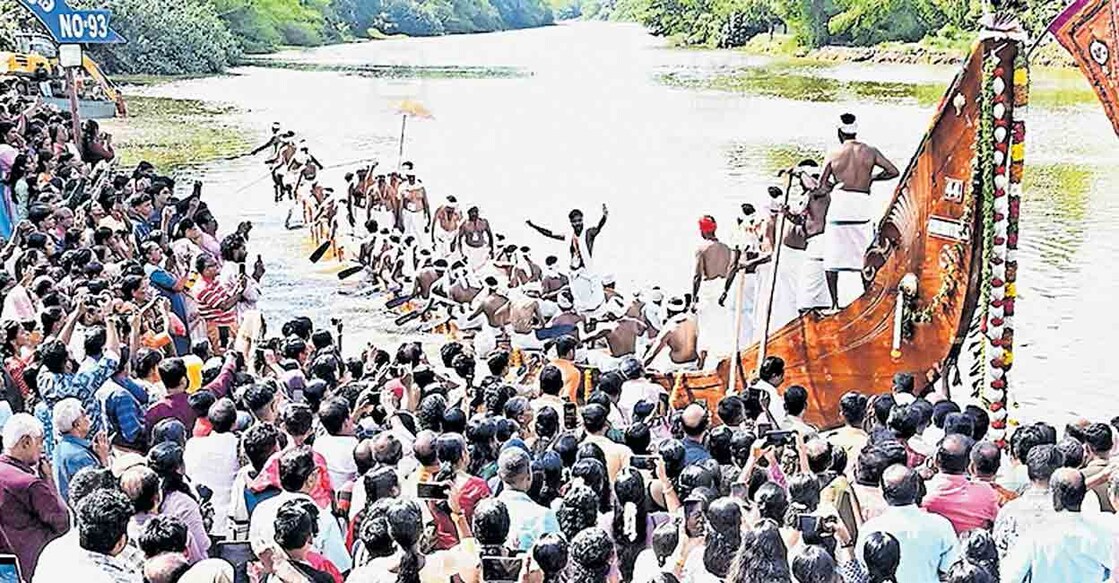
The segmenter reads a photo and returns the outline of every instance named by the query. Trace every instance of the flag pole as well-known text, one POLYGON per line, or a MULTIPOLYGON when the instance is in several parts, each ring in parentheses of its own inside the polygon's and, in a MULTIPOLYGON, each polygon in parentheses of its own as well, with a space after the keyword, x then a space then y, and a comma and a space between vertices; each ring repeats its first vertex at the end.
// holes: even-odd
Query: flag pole
POLYGON ((406 126, 407 114, 403 114, 402 117, 401 132, 399 144, 398 155, 398 172, 401 167, 403 161, 403 157, 405 134, 406 126))

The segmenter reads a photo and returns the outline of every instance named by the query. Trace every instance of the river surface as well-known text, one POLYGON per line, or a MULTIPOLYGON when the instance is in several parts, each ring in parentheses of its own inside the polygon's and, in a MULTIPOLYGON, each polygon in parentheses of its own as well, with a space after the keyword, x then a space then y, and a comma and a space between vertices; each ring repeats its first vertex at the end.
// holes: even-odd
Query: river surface
MULTIPOLYGON (((405 158, 414 160, 435 204, 450 194, 480 207, 497 231, 540 252, 559 253, 561 249, 527 230, 524 219, 560 229, 570 208, 583 208, 594 222, 603 204, 609 205, 609 221, 596 248, 596 262, 615 274, 622 289, 659 284, 671 293, 688 289, 697 237, 696 218, 710 212, 727 225, 741 201, 759 201, 779 169, 806 154, 818 155, 834 145, 834 121, 847 110, 860 116, 861 136, 903 167, 913 153, 933 111, 933 100, 921 96, 949 83, 955 68, 901 65, 795 65, 727 51, 675 50, 631 24, 578 23, 528 31, 351 44, 282 53, 273 58, 306 64, 301 70, 246 66, 227 76, 178 82, 144 90, 148 95, 195 98, 232 104, 243 110, 241 122, 262 140, 274 120, 299 133, 326 167, 373 157, 395 168, 401 121, 390 105, 403 97, 418 99, 436 115, 434 120, 409 120, 405 158), (342 71, 371 66, 466 71, 453 78, 434 75, 393 78, 342 71), (706 80, 743 73, 755 80, 729 92, 665 82, 665 77, 706 80), (470 73, 492 69, 506 72, 498 75, 470 73)), ((1015 418, 1065 420, 1075 412, 1103 420, 1119 413, 1113 396, 1119 380, 1110 332, 1119 332, 1119 194, 1119 140, 1077 74, 1040 71, 1028 123, 1026 196, 1023 205, 1015 365, 1011 395, 1019 404, 1015 418)), ((263 305, 273 322, 304 313, 322 324, 335 315, 345 320, 347 340, 383 337, 387 321, 368 309, 370 300, 345 294, 330 270, 307 262, 309 247, 301 231, 285 231, 260 159, 245 158, 190 170, 206 178, 206 198, 230 231, 239 219, 255 222, 251 247, 263 255, 269 270, 263 305)), ((346 166, 329 169, 325 182, 341 189, 346 166)), ((875 194, 885 205, 892 188, 880 187, 875 194)))

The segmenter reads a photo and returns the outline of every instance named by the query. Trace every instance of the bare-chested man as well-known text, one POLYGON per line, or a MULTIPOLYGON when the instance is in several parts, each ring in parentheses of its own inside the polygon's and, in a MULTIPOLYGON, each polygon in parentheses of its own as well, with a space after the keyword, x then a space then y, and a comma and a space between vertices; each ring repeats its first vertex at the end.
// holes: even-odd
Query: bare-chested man
POLYGON ((710 215, 706 215, 699 220, 699 229, 703 241, 696 253, 692 292, 695 299, 698 339, 699 367, 703 368, 708 355, 726 355, 733 351, 735 317, 719 303, 731 266, 733 251, 716 237, 717 222, 710 215))
MULTIPOLYGON (((857 141, 857 122, 854 114, 842 114, 837 132, 841 146, 829 155, 820 178, 820 188, 830 190, 832 194, 823 236, 825 273, 833 309, 839 309, 838 280, 840 272, 862 273, 865 252, 873 236, 869 194, 873 182, 890 180, 900 175, 896 166, 874 147, 857 141)), ((869 282, 863 281, 864 289, 869 282)))
POLYGON ((667 306, 667 321, 644 361, 645 366, 652 366, 662 372, 670 372, 696 369, 699 357, 697 350, 697 325, 694 317, 687 313, 687 306, 683 299, 678 297, 670 299, 667 306), (669 349, 668 358, 656 359, 666 347, 669 349))
POLYGON ((455 244, 459 228, 463 220, 462 214, 458 207, 457 199, 453 196, 448 196, 445 203, 437 208, 434 214, 431 227, 433 248, 438 256, 449 257, 457 248, 455 244))
POLYGON ((419 245, 426 245, 428 231, 431 220, 431 212, 424 186, 416 176, 412 162, 404 162, 401 167, 405 179, 398 188, 401 206, 400 217, 402 230, 406 236, 412 236, 419 245))
POLYGON ((512 348, 526 350, 544 350, 544 341, 538 338, 536 332, 542 326, 544 319, 540 311, 540 287, 538 283, 524 285, 518 289, 511 290, 510 294, 509 321, 509 332, 512 348))
POLYGON ((378 223, 381 228, 392 230, 396 229, 397 217, 397 206, 395 192, 384 174, 379 174, 375 178, 368 195, 367 215, 378 223))
POLYGON ((579 335, 578 330, 585 322, 585 318, 580 314, 574 310, 574 303, 572 298, 569 293, 565 292, 559 295, 557 299, 557 306, 559 313, 549 321, 549 328, 568 326, 575 327, 574 331, 569 334, 578 341, 579 335))
POLYGON ((467 220, 460 225, 457 241, 457 246, 461 251, 468 266, 475 271, 481 270, 494 256, 494 237, 487 220, 479 217, 479 209, 475 206, 467 210, 467 220))
POLYGON ((480 357, 487 355, 497 348, 498 341, 509 321, 510 300, 499 291, 499 282, 495 277, 489 276, 484 281, 486 288, 485 294, 475 301, 476 306, 470 315, 471 319, 482 315, 486 316, 484 324, 474 339, 474 346, 475 354, 480 357))
POLYGON ((510 286, 514 287, 526 284, 532 282, 540 282, 543 274, 541 267, 534 262, 531 257, 529 246, 522 246, 514 252, 514 257, 513 266, 510 277, 510 286))

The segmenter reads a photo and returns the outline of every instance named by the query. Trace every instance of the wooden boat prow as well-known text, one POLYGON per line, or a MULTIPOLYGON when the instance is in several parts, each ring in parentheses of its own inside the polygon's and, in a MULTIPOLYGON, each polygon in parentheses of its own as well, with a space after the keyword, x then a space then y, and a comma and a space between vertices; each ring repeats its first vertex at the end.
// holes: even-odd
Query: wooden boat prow
MULTIPOLYGON (((977 178, 976 146, 979 135, 980 97, 986 76, 1001 76, 1003 84, 1013 84, 1014 61, 1022 45, 1007 39, 988 39, 977 43, 939 105, 929 129, 900 180, 865 258, 863 277, 868 291, 838 313, 826 316, 810 311, 787 324, 769 336, 767 354, 780 356, 787 366, 783 386, 802 385, 810 394, 806 419, 820 428, 839 424, 838 402, 843 394, 853 389, 867 394, 889 391, 894 373, 912 372, 919 387, 939 375, 943 362, 957 356, 970 327, 981 295, 984 213, 977 178), (895 314, 899 300, 899 285, 911 273, 918 283, 915 296, 907 300, 902 335, 895 334, 895 314)), ((731 361, 725 358, 715 370, 656 376, 656 380, 671 391, 673 404, 678 407, 699 398, 714 404, 727 390, 731 361)), ((756 343, 739 354, 735 385, 740 391, 755 368, 759 347, 756 343)))

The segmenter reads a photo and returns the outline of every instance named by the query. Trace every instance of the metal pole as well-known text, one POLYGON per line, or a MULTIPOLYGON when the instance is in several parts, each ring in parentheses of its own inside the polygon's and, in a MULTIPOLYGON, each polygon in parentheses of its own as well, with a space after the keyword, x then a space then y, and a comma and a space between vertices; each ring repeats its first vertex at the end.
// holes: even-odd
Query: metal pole
POLYGON ((400 170, 403 160, 403 156, 405 135, 407 114, 402 115, 402 120, 400 140, 398 154, 398 171, 400 170))
POLYGON ((71 112, 72 137, 80 155, 84 155, 81 144, 81 125, 79 117, 79 111, 77 91, 74 71, 72 67, 66 67, 66 79, 69 98, 70 114, 71 112))
POLYGON ((762 338, 759 344, 757 364, 759 370, 765 358, 772 313, 773 300, 778 272, 781 248, 783 247, 784 229, 789 198, 793 175, 791 169, 783 172, 789 173, 784 195, 783 202, 774 236, 774 247, 768 294, 762 333, 762 338))

